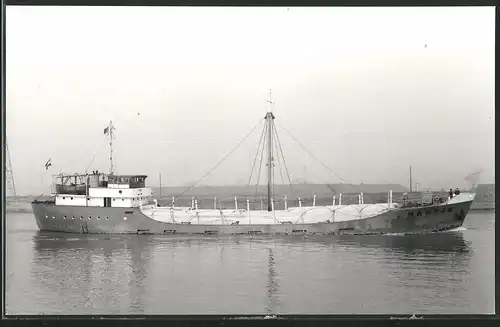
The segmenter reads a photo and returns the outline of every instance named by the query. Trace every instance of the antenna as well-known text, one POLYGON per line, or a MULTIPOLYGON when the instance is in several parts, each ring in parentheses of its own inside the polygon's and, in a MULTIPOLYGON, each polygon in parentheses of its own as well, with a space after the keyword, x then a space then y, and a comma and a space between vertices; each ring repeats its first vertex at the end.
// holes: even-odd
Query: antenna
POLYGON ((11 160, 10 154, 8 149, 7 140, 5 144, 6 154, 6 174, 7 194, 5 195, 9 196, 9 195, 14 197, 17 195, 16 192, 14 178, 12 169, 11 160))
POLYGON ((273 105, 272 96, 272 92, 270 88, 269 90, 269 94, 268 92, 269 96, 267 102, 269 103, 268 112, 272 112, 272 103, 273 105))

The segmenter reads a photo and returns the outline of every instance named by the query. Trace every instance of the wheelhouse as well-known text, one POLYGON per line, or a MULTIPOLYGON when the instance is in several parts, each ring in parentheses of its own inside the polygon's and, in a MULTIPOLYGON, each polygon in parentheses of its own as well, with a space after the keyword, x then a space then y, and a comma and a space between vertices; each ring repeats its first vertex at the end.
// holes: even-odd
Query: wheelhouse
POLYGON ((93 206, 104 207, 139 207, 151 203, 153 191, 145 186, 147 175, 122 175, 106 174, 95 171, 90 174, 73 174, 67 175, 63 174, 55 175, 55 200, 57 205, 93 206))

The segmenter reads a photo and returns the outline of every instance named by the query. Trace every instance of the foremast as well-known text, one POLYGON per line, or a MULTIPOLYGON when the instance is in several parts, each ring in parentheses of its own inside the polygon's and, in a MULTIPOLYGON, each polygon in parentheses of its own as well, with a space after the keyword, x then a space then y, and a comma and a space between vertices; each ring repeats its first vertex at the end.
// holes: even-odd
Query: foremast
POLYGON ((268 135, 267 134, 268 154, 268 161, 267 165, 268 167, 268 211, 273 211, 273 202, 272 204, 273 198, 272 190, 273 180, 273 148, 272 144, 273 134, 273 121, 275 117, 272 112, 272 94, 270 89, 269 91, 269 97, 268 102, 269 104, 268 111, 265 117, 267 125, 268 135))
POLYGON ((113 133, 115 128, 114 127, 112 121, 110 121, 108 127, 107 126, 104 130, 104 134, 109 136, 110 142, 110 175, 113 175, 114 173, 113 158, 113 133))

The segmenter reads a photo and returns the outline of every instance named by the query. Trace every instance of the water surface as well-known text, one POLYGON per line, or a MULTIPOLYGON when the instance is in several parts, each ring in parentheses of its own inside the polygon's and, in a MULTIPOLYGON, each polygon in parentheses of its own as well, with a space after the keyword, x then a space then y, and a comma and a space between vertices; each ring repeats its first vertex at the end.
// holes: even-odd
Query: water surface
POLYGON ((461 231, 409 236, 392 235, 374 236, 290 236, 278 238, 265 237, 163 236, 132 235, 126 236, 104 236, 38 232, 32 213, 7 213, 6 272, 6 314, 288 314, 378 314, 474 314, 494 312, 494 212, 471 211, 461 231))

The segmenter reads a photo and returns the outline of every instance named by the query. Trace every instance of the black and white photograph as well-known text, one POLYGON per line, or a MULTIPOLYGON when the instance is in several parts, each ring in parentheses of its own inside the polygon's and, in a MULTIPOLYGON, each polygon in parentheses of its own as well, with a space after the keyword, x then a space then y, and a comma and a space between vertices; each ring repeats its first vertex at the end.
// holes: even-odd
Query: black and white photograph
POLYGON ((4 223, 5 269, 5 315, 226 315, 276 317, 291 315, 375 315, 495 314, 495 7, 332 7, 6 6, 5 19, 5 198, 4 223))

